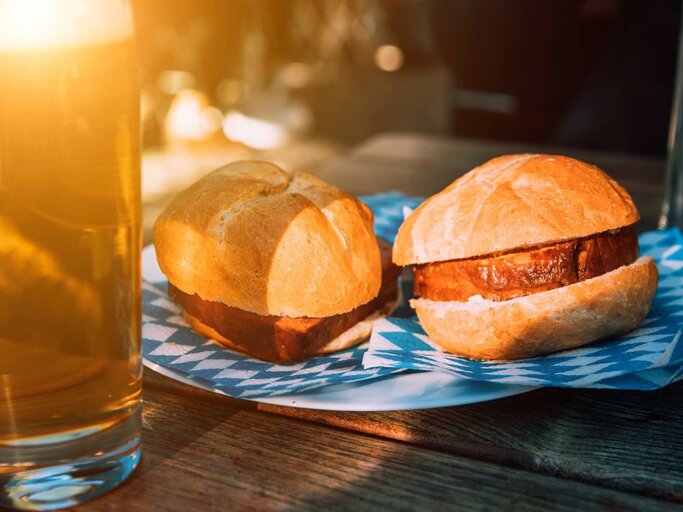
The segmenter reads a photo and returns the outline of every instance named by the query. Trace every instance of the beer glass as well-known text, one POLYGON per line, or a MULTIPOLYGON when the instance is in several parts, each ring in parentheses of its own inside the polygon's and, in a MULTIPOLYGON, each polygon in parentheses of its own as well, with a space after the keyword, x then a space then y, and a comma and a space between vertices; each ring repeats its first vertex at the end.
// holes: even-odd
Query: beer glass
POLYGON ((658 227, 662 229, 673 227, 683 228, 683 114, 682 110, 683 92, 683 16, 679 32, 678 51, 674 94, 667 149, 666 176, 663 204, 658 227))
POLYGON ((45 510, 74 505, 98 495, 120 483, 133 471, 139 459, 140 395, 140 216, 139 96, 130 7, 128 0, 0 0, 0 505, 29 510, 45 510))

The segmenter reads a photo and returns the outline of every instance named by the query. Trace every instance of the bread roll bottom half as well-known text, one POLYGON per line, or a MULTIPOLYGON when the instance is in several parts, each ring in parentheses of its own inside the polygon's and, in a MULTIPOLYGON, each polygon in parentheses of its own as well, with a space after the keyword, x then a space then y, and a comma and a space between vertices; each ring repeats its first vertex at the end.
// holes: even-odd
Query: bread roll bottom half
POLYGON ((401 269, 391 263, 390 244, 380 239, 382 267, 382 280, 379 294, 372 300, 355 308, 351 311, 325 317, 289 317, 270 315, 263 315, 229 306, 220 302, 203 300, 199 295, 186 293, 170 282, 168 286, 169 294, 178 305, 187 321, 195 331, 214 340, 227 347, 241 351, 253 357, 272 362, 285 362, 303 359, 317 354, 339 351, 359 343, 370 335, 374 322, 391 311, 396 304, 398 291, 397 280, 401 269))
POLYGON ((477 295, 466 301, 442 301, 423 298, 414 299, 410 302, 429 337, 445 350, 474 359, 499 360, 521 359, 577 347, 595 341, 631 331, 644 320, 650 309, 657 288, 658 272, 652 257, 645 256, 601 275, 567 285, 502 301, 490 300, 477 295))

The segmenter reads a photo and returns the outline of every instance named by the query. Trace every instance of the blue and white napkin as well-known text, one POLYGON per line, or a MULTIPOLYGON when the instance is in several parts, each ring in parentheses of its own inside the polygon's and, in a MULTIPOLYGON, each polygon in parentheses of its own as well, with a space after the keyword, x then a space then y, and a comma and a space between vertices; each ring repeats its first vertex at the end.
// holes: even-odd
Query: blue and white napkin
MULTIPOLYGON (((143 354, 146 359, 227 395, 243 398, 259 398, 292 393, 335 384, 371 379, 407 370, 425 370, 445 372, 471 379, 516 384, 627 389, 654 389, 683 378, 683 343, 679 343, 683 321, 683 236, 676 230, 646 233, 640 236, 641 252, 655 257, 660 271, 660 282, 652 311, 641 328, 625 337, 554 355, 510 363, 488 363, 469 360, 440 352, 430 341, 415 318, 391 318, 376 324, 368 351, 367 345, 297 363, 285 364, 268 363, 225 348, 195 333, 187 326, 178 309, 166 293, 166 281, 157 269, 143 269, 143 354)), ((393 192, 363 197, 363 201, 374 211, 376 234, 393 242, 406 210, 416 208, 424 199, 393 192)), ((404 305, 398 316, 412 316, 412 311, 404 305)), ((405 292, 410 290, 411 283, 405 282, 402 287, 405 292)))
POLYGON ((363 368, 362 361, 367 344, 332 354, 310 358, 301 362, 277 364, 259 360, 226 348, 194 332, 185 321, 177 307, 167 295, 165 283, 151 283, 143 280, 143 306, 142 351, 146 359, 224 394, 238 398, 262 398, 303 391, 329 385, 371 379, 391 374, 401 370, 385 368, 363 368))
MULTIPOLYGON (((293 393, 330 385, 372 379, 395 373, 403 370, 390 368, 363 368, 362 360, 367 348, 367 344, 329 355, 314 357, 301 362, 282 364, 268 363, 226 348, 196 333, 187 325, 178 308, 166 293, 167 282, 156 266, 155 259, 149 247, 143 255, 143 306, 142 351, 145 359, 224 394, 239 398, 261 398, 293 393)), ((378 235, 393 241, 403 217, 402 206, 416 207, 422 200, 395 193, 387 193, 363 198, 375 214, 375 228, 378 235)))
POLYGON ((683 237, 678 229, 643 233, 639 238, 641 254, 654 256, 660 272, 659 286, 650 313, 640 328, 622 337, 551 355, 510 362, 491 362, 471 360, 443 352, 428 337, 415 317, 404 319, 393 318, 384 320, 375 325, 369 348, 363 360, 365 368, 386 368, 443 372, 472 380, 536 386, 582 387, 640 390, 657 389, 683 378, 683 342, 681 336, 683 329, 683 237))

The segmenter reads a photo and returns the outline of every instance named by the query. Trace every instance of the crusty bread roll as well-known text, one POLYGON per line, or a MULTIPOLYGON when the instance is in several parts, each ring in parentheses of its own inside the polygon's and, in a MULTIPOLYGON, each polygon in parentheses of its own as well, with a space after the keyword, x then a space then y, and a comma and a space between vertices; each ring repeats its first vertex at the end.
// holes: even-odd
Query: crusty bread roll
POLYGON ((379 251, 373 228, 373 217, 369 208, 355 198, 309 174, 298 172, 289 173, 270 163, 255 161, 243 161, 230 164, 211 173, 174 198, 158 219, 154 227, 154 240, 160 268, 172 283, 183 292, 261 315, 293 317, 326 317, 350 311, 376 297, 380 288, 382 274, 379 251))
POLYGON ((442 302, 419 299, 411 301, 425 330, 434 341, 447 351, 477 359, 520 359, 576 347, 609 336, 626 333, 639 325, 648 313, 657 287, 658 271, 651 257, 641 257, 634 263, 594 278, 567 286, 502 302, 484 300, 463 302, 448 301, 442 302))
POLYGON ((416 291, 424 297, 411 301, 425 330, 433 341, 448 351, 476 359, 519 359, 571 348, 632 330, 641 323, 649 311, 657 287, 658 273, 652 258, 638 258, 635 227, 639 214, 629 194, 597 167, 563 156, 523 154, 496 158, 474 169, 422 204, 406 220, 399 230, 393 249, 393 261, 400 265, 417 265, 416 291), (494 300, 486 300, 473 289, 494 300))
POLYGON ((467 258, 519 248, 578 238, 631 225, 638 221, 639 214, 629 194, 618 184, 597 167, 563 156, 520 154, 495 158, 467 173, 442 191, 426 200, 405 220, 394 243, 393 260, 399 265, 406 265, 467 258))

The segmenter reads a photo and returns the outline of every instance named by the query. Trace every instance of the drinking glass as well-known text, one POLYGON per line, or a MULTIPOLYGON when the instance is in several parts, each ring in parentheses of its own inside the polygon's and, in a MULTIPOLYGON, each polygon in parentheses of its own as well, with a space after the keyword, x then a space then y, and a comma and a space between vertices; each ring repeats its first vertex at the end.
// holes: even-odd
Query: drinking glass
POLYGON ((130 6, 127 0, 0 0, 0 505, 29 510, 45 510, 74 505, 105 492, 124 480, 134 470, 139 458, 140 402, 140 258, 141 240, 140 217, 139 95, 130 6))
POLYGON ((666 166, 666 178, 664 196, 659 224, 659 228, 677 227, 683 229, 683 115, 681 102, 683 101, 683 27, 679 33, 678 53, 673 105, 669 130, 668 151, 666 166))

